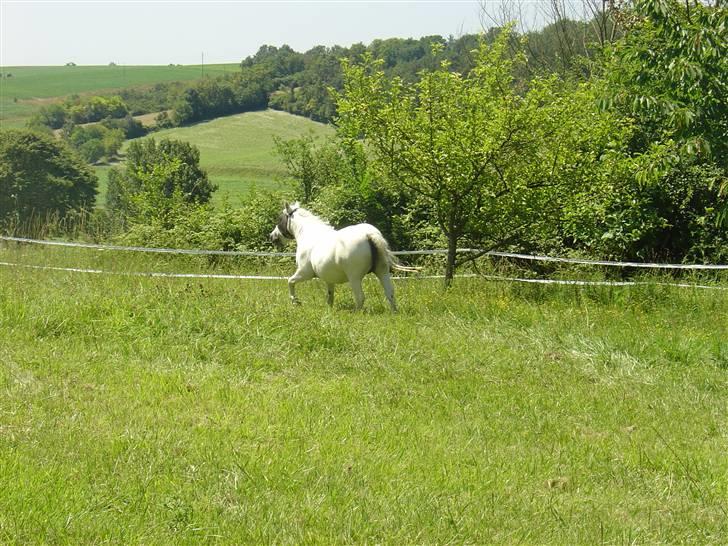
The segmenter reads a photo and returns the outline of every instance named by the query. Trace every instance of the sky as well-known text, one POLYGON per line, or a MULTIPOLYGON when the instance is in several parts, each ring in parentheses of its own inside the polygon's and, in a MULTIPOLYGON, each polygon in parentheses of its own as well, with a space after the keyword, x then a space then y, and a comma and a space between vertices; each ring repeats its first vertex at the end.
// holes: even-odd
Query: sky
POLYGON ((62 1, 0 0, 0 66, 59 65, 74 62, 78 65, 105 65, 113 62, 126 65, 199 64, 204 53, 204 63, 238 62, 255 53, 262 44, 278 46, 287 44, 297 51, 304 52, 316 45, 349 45, 359 42, 367 44, 375 39, 419 37, 436 34, 446 37, 479 32, 481 28, 481 2, 476 0, 426 1, 240 1, 62 1))

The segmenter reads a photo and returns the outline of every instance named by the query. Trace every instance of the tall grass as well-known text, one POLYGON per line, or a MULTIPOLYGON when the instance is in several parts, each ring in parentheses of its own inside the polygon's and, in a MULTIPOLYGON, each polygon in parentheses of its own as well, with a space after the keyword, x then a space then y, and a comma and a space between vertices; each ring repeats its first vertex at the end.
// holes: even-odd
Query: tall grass
MULTIPOLYGON (((366 282, 365 312, 355 313, 348 289, 339 288, 334 310, 326 309, 323 287, 314 282, 300 286, 301 307, 289 305, 285 282, 159 279, 0 268, 0 543, 262 543, 266 542, 491 543, 725 543, 728 539, 728 471, 727 444, 728 294, 657 286, 627 288, 531 286, 459 278, 446 293, 438 280, 400 281, 396 286, 401 312, 392 316, 376 282, 366 282)), ((0 261, 83 267, 100 264, 121 271, 210 270, 211 264, 188 257, 121 255, 6 245, 0 248, 0 261)), ((247 272, 250 262, 214 263, 214 269, 247 272)))

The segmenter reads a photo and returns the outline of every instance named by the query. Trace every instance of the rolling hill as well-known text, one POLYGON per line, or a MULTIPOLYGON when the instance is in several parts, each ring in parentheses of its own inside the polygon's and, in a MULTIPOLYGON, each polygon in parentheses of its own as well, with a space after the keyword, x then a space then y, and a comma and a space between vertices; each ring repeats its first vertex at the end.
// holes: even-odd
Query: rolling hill
MULTIPOLYGON (((234 115, 196 124, 191 126, 158 131, 144 138, 153 138, 160 140, 166 138, 187 141, 199 148, 201 166, 207 171, 210 178, 219 188, 213 199, 218 202, 227 196, 232 203, 253 188, 274 189, 283 187, 285 170, 275 151, 274 138, 290 139, 309 134, 322 137, 333 134, 333 127, 301 117, 273 110, 267 110, 234 115)), ((105 200, 106 178, 109 166, 95 168, 100 180, 100 193, 97 203, 102 206, 105 200)))

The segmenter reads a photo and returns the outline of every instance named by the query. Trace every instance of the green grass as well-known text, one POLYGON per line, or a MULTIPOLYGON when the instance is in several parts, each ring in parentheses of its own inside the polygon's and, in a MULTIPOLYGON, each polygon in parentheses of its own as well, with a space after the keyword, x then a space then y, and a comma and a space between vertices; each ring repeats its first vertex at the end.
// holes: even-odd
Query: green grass
MULTIPOLYGON (((158 131, 147 137, 159 140, 166 138, 188 141, 200 149, 200 164, 208 173, 209 177, 219 188, 213 198, 215 203, 227 198, 234 204, 254 188, 263 189, 279 189, 285 187, 286 170, 275 152, 274 138, 290 139, 312 134, 316 136, 333 135, 333 127, 298 116, 271 110, 234 115, 196 124, 192 126, 158 131)), ((100 192, 105 193, 105 166, 96 171, 100 178, 100 192)))
MULTIPOLYGON (((728 539, 728 412, 728 293, 653 287, 583 289, 499 284, 477 279, 461 279, 445 294, 437 281, 399 281, 396 286, 401 312, 391 316, 378 286, 367 282, 365 312, 355 314, 347 287, 340 288, 334 310, 325 307, 323 287, 314 282, 300 286, 301 307, 289 305, 285 282, 159 279, 0 268, 0 543, 226 544, 283 542, 336 543, 726 543, 728 539)), ((123 271, 261 271, 264 264, 217 260, 213 266, 191 258, 0 247, 0 261, 107 268, 123 271)), ((290 265, 278 265, 272 271, 291 271, 290 265)))
MULTIPOLYGON (((0 127, 22 127, 30 116, 40 107, 51 102, 72 94, 103 93, 123 88, 143 86, 174 81, 186 81, 199 79, 202 74, 200 65, 190 66, 82 66, 70 67, 62 66, 40 67, 4 67, 2 72, 12 74, 11 78, 0 78, 0 127)), ((205 75, 216 75, 240 70, 238 64, 221 64, 204 66, 205 75)))

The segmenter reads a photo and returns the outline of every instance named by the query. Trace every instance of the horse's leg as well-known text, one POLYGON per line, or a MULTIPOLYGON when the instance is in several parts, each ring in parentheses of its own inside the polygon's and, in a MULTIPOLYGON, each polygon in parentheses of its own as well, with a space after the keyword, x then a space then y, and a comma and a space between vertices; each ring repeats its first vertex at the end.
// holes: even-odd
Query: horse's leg
POLYGON ((288 285, 290 298, 292 303, 296 304, 300 303, 296 296, 295 291, 295 284, 298 282, 309 280, 314 277, 312 271, 308 271, 305 269, 298 269, 288 280, 288 285))
POLYGON ((397 307, 395 299, 394 291, 394 287, 391 278, 390 274, 388 273, 379 274, 377 275, 380 282, 384 290, 387 299, 393 312, 397 312, 397 307))
POLYGON ((357 277, 353 277, 349 279, 349 282, 353 292, 355 303, 355 309, 358 310, 362 309, 363 304, 364 300, 364 293, 362 287, 362 279, 357 277))
POLYGON ((333 284, 327 284, 327 303, 329 307, 333 307, 334 299, 335 285, 333 284))

